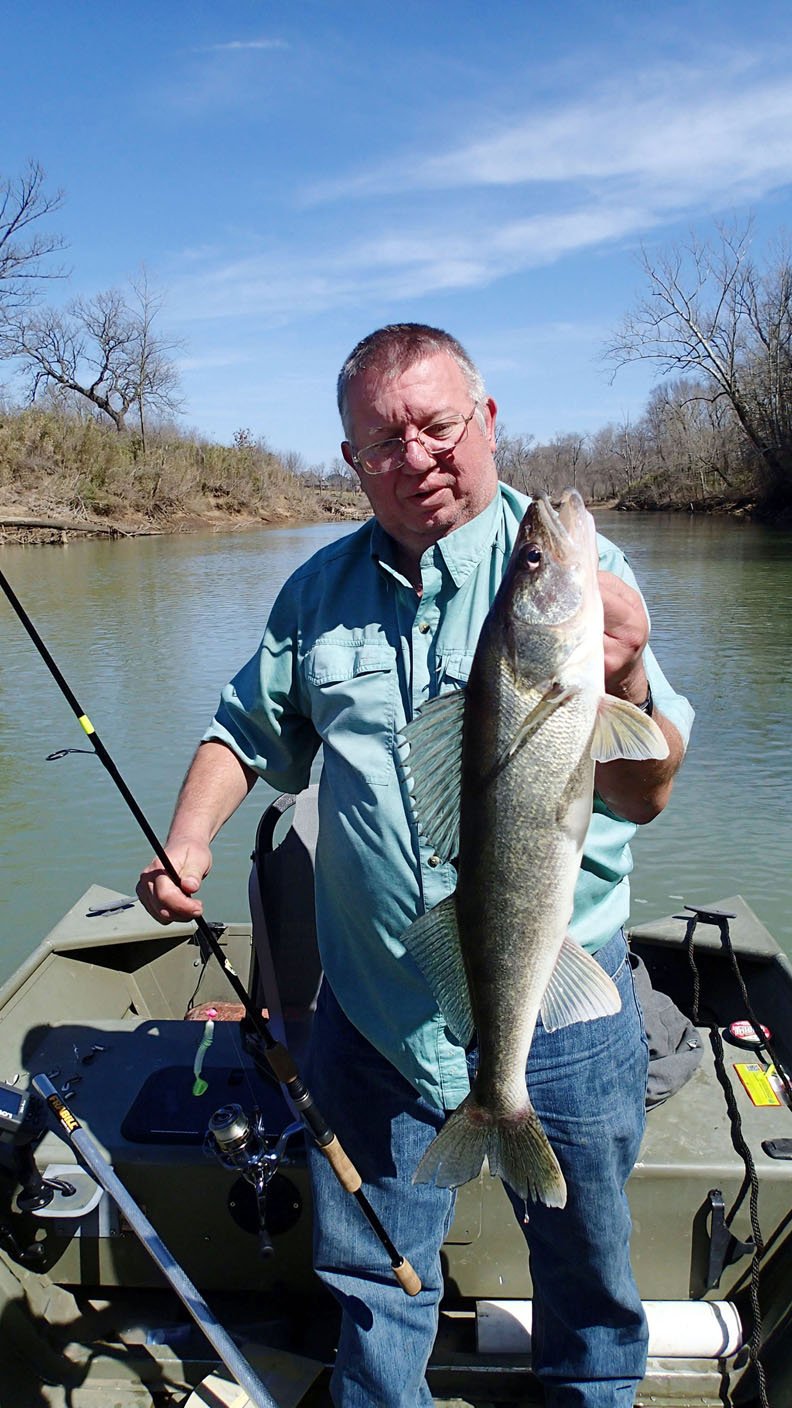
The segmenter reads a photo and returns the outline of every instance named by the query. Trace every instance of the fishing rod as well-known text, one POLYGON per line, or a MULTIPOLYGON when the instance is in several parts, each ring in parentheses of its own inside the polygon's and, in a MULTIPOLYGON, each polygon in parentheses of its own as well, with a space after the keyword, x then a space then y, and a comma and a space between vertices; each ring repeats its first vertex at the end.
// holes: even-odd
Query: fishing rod
POLYGON ((187 1310, 231 1374, 256 1408, 277 1408, 277 1402, 211 1311, 205 1300, 160 1238, 144 1213, 115 1173, 97 1145, 58 1094, 48 1077, 43 1073, 33 1077, 32 1087, 45 1101, 60 1124, 62 1131, 102 1188, 112 1197, 118 1208, 187 1310))
MULTIPOLYGON (((202 915, 195 918, 197 929, 212 955, 221 966, 248 1019, 263 1043, 265 1056, 271 1069, 288 1094, 295 1110, 322 1154, 326 1157, 341 1186, 353 1196, 388 1257, 395 1278, 408 1295, 415 1296, 421 1289, 421 1282, 410 1262, 398 1252, 363 1190, 361 1177, 316 1105, 287 1048, 274 1037, 266 1021, 256 1007, 222 949, 214 932, 202 915)), ((112 779, 170 879, 181 890, 181 880, 172 862, 91 722, 4 575, 0 569, 0 586, 74 714, 100 760, 112 779)))

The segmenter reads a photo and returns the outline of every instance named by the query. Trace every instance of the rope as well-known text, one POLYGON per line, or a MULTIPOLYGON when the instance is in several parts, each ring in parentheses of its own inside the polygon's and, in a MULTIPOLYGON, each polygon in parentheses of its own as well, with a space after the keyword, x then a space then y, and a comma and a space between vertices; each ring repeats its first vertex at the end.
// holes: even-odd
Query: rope
MULTIPOLYGON (((751 1152, 743 1134, 741 1118, 724 1058, 724 1048, 718 1023, 713 1020, 707 1021, 717 1077, 723 1091, 731 1128, 733 1146, 742 1159, 745 1171, 745 1179, 725 1223, 729 1227, 744 1199, 746 1185, 750 1188, 749 1210, 754 1247, 752 1254, 749 1291, 752 1316, 752 1327, 748 1345, 749 1357, 756 1373, 760 1408, 771 1408, 767 1394, 766 1374, 761 1358, 762 1336, 762 1316, 759 1296, 760 1264, 765 1251, 758 1213, 759 1182, 751 1152)), ((700 977, 694 954, 693 937, 699 918, 694 914, 687 922, 685 944, 693 981, 692 1017, 695 1026, 700 1024, 700 977)), ((752 1013, 746 989, 731 942, 727 918, 713 918, 710 922, 717 923, 723 945, 728 953, 753 1026, 760 1037, 762 1028, 752 1013)))

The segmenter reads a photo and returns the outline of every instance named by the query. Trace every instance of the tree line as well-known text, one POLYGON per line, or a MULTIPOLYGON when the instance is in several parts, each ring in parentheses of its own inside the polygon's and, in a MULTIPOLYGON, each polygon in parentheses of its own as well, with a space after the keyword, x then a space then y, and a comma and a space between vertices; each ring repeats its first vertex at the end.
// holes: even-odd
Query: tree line
MULTIPOLYGON (((659 254, 641 254, 644 293, 616 328, 602 356, 614 375, 626 362, 654 362, 662 379, 637 420, 606 425, 590 435, 564 431, 541 445, 530 434, 499 432, 496 456, 501 477, 528 491, 556 493, 571 483, 589 498, 645 507, 746 505, 772 517, 792 509, 792 253, 781 240, 759 261, 749 221, 741 227, 717 226, 710 240, 692 238, 659 254)), ((154 504, 184 484, 185 451, 164 481, 163 444, 181 436, 175 420, 182 408, 176 368, 180 344, 160 329, 163 300, 143 270, 126 285, 54 307, 44 303, 44 290, 67 274, 57 260, 64 242, 47 229, 63 200, 62 192, 48 193, 43 169, 32 160, 18 178, 0 178, 0 358, 13 365, 22 380, 25 404, 48 413, 112 428, 126 443, 115 455, 137 466, 137 477, 154 504)), ((230 453, 226 497, 239 496, 241 479, 255 468, 248 500, 260 498, 272 473, 301 478, 305 487, 351 487, 349 471, 340 461, 308 468, 294 453, 277 456, 247 431, 240 431, 230 453)), ((213 459, 206 448, 192 455, 193 465, 213 459)))
POLYGON ((502 475, 517 486, 557 492, 566 484, 574 484, 589 498, 648 508, 675 507, 750 506, 772 518, 792 509, 792 252, 779 240, 760 265, 754 257, 751 222, 738 229, 718 225, 710 241, 690 240, 654 257, 645 252, 640 256, 646 292, 616 328, 602 358, 615 372, 628 362, 653 361, 664 378, 653 390, 640 418, 607 425, 589 435, 565 433, 542 445, 529 436, 502 434, 496 452, 502 475))

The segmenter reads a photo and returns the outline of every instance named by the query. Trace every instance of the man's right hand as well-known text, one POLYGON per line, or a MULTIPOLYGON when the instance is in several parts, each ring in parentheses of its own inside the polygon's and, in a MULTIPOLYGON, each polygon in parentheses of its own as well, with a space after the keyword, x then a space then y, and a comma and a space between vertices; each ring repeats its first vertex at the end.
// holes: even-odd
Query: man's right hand
POLYGON ((159 858, 154 858, 141 873, 136 889, 139 900, 150 915, 160 923, 187 922, 203 914, 203 902, 193 897, 211 868, 212 859, 209 847, 197 841, 183 841, 173 838, 168 841, 167 854, 181 880, 181 888, 175 885, 165 871, 159 858))

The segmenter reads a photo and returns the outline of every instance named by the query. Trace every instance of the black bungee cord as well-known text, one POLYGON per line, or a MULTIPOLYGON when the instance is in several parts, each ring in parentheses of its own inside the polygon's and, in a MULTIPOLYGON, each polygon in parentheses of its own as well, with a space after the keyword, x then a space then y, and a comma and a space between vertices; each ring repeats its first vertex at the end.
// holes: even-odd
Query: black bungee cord
MULTIPOLYGON (((389 1259, 396 1280, 408 1295, 416 1295, 421 1289, 421 1282, 409 1261, 398 1252, 362 1189, 362 1179, 319 1110, 301 1077, 288 1049, 275 1038, 222 950, 210 924, 201 915, 195 919, 196 927, 209 950, 222 968, 248 1019, 263 1043, 265 1056, 276 1078, 285 1088, 305 1127, 330 1164, 341 1186, 354 1197, 389 1259)), ((112 779, 170 879, 181 889, 180 878, 165 850, 96 731, 4 575, 0 569, 0 585, 6 597, 88 738, 93 749, 112 779)))

